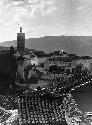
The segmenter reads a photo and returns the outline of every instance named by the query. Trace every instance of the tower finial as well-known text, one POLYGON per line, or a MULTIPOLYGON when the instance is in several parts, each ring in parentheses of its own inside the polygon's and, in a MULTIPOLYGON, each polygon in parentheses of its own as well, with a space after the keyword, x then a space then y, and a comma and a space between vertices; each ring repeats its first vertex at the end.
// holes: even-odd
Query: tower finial
POLYGON ((20 27, 20 33, 22 33, 22 27, 20 27))

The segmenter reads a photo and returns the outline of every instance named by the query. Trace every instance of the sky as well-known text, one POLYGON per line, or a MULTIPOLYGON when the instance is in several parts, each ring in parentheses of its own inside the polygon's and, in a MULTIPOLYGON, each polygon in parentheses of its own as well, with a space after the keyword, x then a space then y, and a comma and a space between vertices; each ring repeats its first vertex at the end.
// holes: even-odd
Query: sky
POLYGON ((49 36, 53 36, 68 35, 68 36, 75 35, 84 35, 82 36, 92 35, 92 0, 0 0, 0 42, 12 40, 16 40, 17 32, 19 32, 19 27, 22 26, 23 28, 23 32, 27 33, 26 34, 26 38, 39 37, 49 36))

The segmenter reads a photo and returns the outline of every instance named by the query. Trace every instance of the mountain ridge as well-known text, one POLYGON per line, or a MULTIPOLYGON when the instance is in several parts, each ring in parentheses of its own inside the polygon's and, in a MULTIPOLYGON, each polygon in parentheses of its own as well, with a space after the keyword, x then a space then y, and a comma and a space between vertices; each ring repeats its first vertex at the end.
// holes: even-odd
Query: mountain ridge
MULTIPOLYGON (((91 56, 92 54, 92 36, 66 36, 62 35, 64 36, 48 36, 37 38, 30 38, 25 40, 26 45, 26 49, 27 48, 38 50, 41 50, 47 52, 49 52, 57 50, 62 50, 62 49, 67 52, 72 53, 74 53, 78 55, 83 55, 88 56, 86 55, 91 56)), ((8 41, 0 43, 0 46, 8 47, 12 45, 16 47, 17 45, 17 40, 12 40, 14 41, 8 41)))

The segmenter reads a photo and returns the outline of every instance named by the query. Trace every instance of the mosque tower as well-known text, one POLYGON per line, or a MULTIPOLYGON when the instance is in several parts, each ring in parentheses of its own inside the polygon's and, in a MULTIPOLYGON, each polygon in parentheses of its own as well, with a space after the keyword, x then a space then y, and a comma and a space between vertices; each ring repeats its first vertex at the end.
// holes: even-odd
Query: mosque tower
POLYGON ((22 27, 20 27, 20 33, 17 33, 17 49, 20 54, 24 54, 23 53, 25 49, 25 33, 22 33, 22 27))

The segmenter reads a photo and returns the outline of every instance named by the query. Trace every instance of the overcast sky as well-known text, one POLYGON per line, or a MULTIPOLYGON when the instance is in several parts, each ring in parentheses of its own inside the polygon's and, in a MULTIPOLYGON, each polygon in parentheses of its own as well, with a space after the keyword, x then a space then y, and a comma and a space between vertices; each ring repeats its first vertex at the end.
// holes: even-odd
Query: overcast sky
POLYGON ((36 37, 40 37, 54 35, 92 35, 92 0, 0 0, 0 42, 5 41, 11 40, 15 40, 16 38, 16 34, 19 30, 19 26, 23 26, 23 30, 26 34, 26 38, 36 37))

